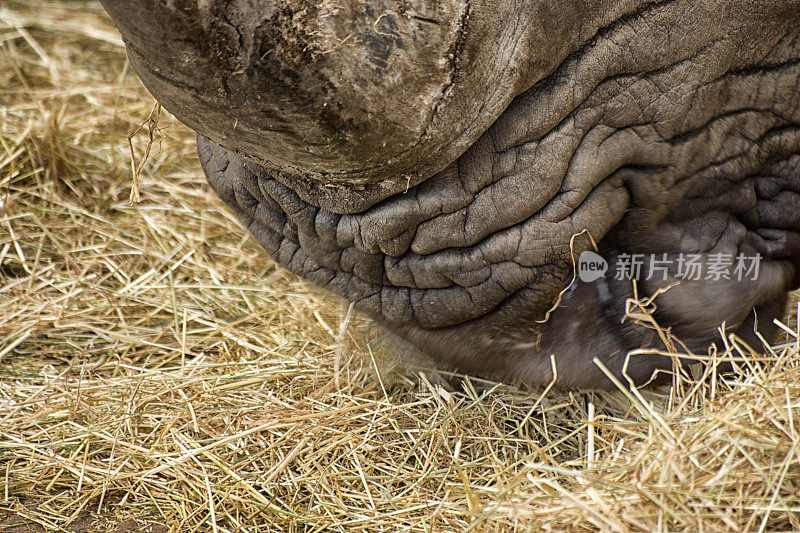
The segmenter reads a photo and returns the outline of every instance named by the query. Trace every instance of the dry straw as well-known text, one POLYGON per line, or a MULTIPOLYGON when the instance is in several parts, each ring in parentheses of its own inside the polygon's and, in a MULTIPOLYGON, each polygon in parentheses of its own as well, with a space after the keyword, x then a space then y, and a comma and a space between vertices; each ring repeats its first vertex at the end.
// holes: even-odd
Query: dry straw
MULTIPOLYGON (((96 2, 41 0, 0 2, 0 531, 83 530, 110 531, 567 531, 743 531, 800 529, 800 358, 796 328, 786 326, 786 341, 756 358, 723 331, 707 372, 679 378, 673 388, 589 395, 524 390, 473 380, 454 392, 424 374, 398 371, 371 339, 369 328, 337 301, 316 292, 270 262, 207 189, 197 165, 192 135, 167 115, 149 123, 154 104, 128 68, 118 36, 96 2), (131 205, 131 160, 127 137, 138 130, 132 141, 141 202, 131 205), (737 358, 739 376, 716 376, 713 362, 737 358)), ((631 318, 648 324, 654 300, 631 304, 631 318)))

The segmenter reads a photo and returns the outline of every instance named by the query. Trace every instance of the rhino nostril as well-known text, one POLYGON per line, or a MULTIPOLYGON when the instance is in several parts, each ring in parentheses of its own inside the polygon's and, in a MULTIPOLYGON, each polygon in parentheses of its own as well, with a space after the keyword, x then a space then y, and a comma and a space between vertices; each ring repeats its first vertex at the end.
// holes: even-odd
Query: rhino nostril
POLYGON ((800 235, 795 231, 772 229, 774 228, 760 228, 755 232, 759 238, 755 242, 758 252, 769 259, 783 259, 800 257, 800 235))

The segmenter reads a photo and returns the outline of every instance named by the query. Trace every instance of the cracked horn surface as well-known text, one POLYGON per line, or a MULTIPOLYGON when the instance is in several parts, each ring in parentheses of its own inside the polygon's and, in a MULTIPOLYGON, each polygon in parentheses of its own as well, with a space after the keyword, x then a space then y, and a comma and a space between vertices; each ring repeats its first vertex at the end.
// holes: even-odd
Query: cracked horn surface
MULTIPOLYGON (((487 43, 477 31, 466 32, 482 17, 463 0, 424 3, 401 11, 393 0, 363 2, 243 0, 230 1, 154 1, 103 0, 103 4, 115 20, 126 41, 133 66, 153 95, 184 123, 227 148, 246 154, 263 164, 289 172, 302 168, 304 176, 337 183, 365 181, 377 173, 424 171, 429 155, 463 134, 462 150, 495 118, 490 116, 474 125, 452 121, 452 114, 476 116, 477 109, 467 109, 463 102, 474 102, 474 89, 481 77, 496 76, 498 63, 480 58, 487 43), (463 64, 470 73, 468 85, 457 74, 463 64), (170 53, 153 53, 153 43, 162 43, 170 53)), ((498 93, 482 100, 501 111, 517 90, 521 69, 511 69, 498 93)), ((509 24, 508 33, 523 31, 509 24)))
POLYGON ((368 191, 343 200, 340 210, 352 212, 435 174, 459 156, 494 122, 514 97, 557 66, 560 59, 571 51, 564 43, 579 43, 582 32, 591 30, 586 18, 612 18, 614 9, 603 10, 582 0, 573 0, 561 10, 546 1, 484 2, 476 0, 394 1, 210 0, 101 0, 125 39, 132 65, 152 94, 182 122, 215 142, 309 187, 343 185, 368 191))

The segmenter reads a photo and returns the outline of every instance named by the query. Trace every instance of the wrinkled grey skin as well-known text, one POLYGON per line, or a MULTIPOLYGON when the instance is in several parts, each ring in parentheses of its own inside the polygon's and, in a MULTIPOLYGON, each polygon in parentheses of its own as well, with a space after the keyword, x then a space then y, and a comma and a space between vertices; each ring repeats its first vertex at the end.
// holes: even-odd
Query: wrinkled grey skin
MULTIPOLYGON (((101 0, 125 38, 132 64, 147 87, 178 118, 198 132, 198 151, 209 182, 278 264, 348 299, 449 369, 536 384, 552 381, 551 354, 555 356, 560 387, 605 388, 611 384, 592 360, 596 357, 624 382, 623 372, 639 384, 673 363, 663 356, 625 354, 640 347, 664 348, 654 332, 621 319, 633 284, 616 279, 614 265, 622 254, 738 254, 763 256, 757 279, 684 280, 657 298, 656 318, 692 350, 705 351, 721 324, 756 345, 755 325, 767 337, 773 335, 772 319, 783 314, 788 291, 797 287, 800 269, 800 0, 658 0, 484 1, 470 0, 322 0, 101 0), (549 317, 546 313, 573 275, 570 239, 586 229, 612 266, 602 280, 574 285, 549 317)), ((639 295, 648 295, 680 278, 673 260, 668 279, 639 279, 639 295)), ((574 256, 592 247, 585 234, 574 239, 574 256)))

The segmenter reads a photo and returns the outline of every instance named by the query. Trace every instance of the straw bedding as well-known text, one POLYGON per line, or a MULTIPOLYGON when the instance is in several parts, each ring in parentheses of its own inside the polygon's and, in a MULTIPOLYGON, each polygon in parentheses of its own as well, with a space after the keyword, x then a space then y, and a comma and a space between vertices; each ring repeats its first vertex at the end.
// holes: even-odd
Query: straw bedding
MULTIPOLYGON (((0 4, 0 531, 597 531, 719 531, 800 530, 800 348, 795 317, 786 317, 784 342, 756 354, 721 331, 720 351, 711 360, 737 360, 738 376, 720 376, 711 370, 682 376, 671 387, 606 394, 573 394, 551 390, 527 390, 473 379, 453 382, 401 364, 364 319, 272 264, 203 183, 191 133, 158 108, 127 66, 121 41, 97 3, 71 0, 9 0, 0 4)), ((644 303, 634 319, 649 320, 644 303)))

